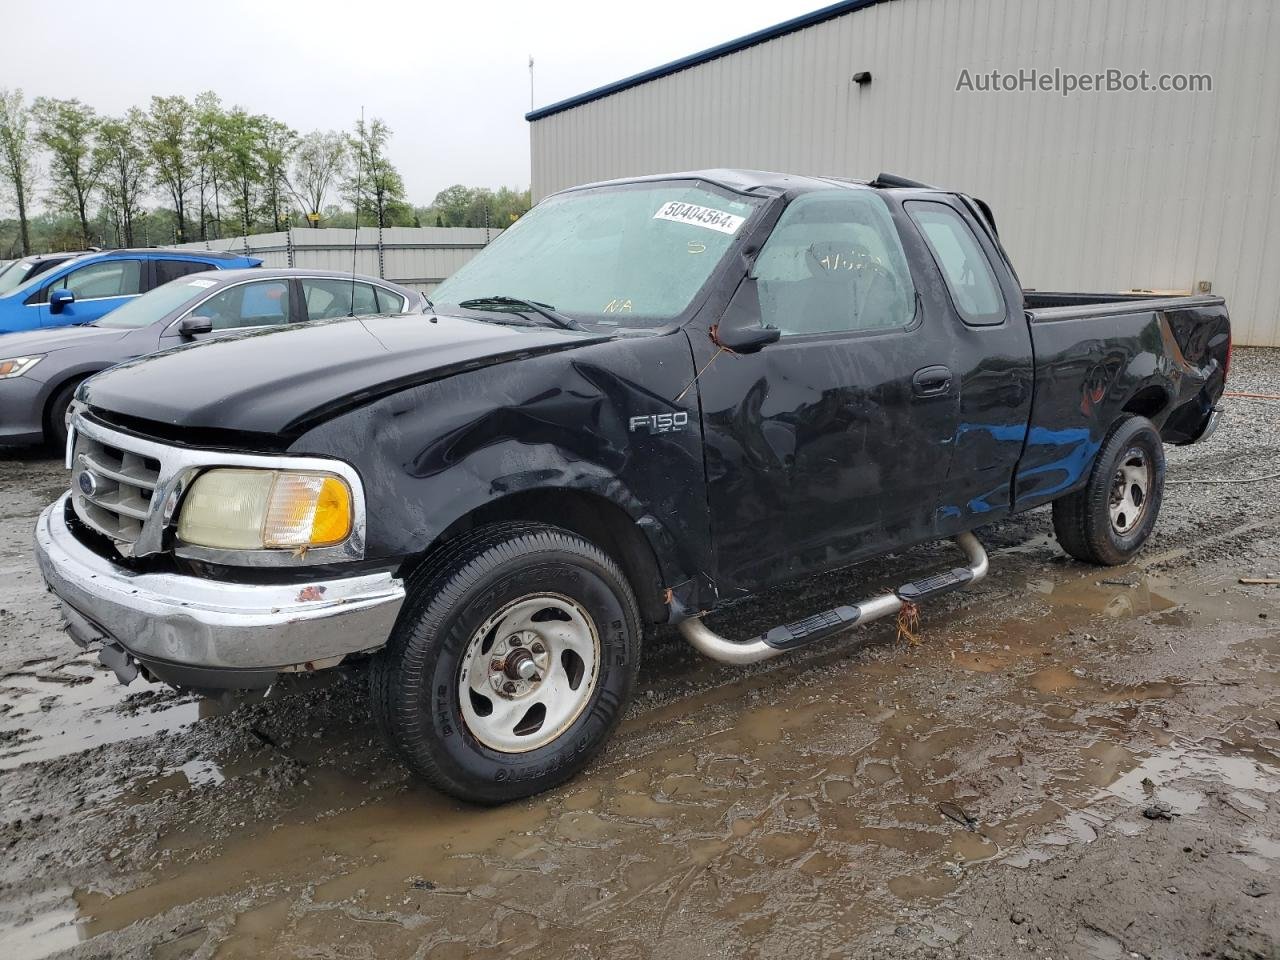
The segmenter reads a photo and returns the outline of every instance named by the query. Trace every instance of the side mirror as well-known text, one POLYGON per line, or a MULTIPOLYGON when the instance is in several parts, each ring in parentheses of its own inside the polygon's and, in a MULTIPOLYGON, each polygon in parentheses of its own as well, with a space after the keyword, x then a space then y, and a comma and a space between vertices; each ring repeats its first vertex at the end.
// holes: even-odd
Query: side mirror
POLYGON ((65 307, 75 302, 75 295, 71 290, 63 289, 57 289, 50 292, 48 299, 49 308, 51 314, 58 314, 62 313, 65 307))
POLYGON ((182 337, 190 339, 198 335, 212 332, 214 328, 212 319, 206 316, 192 315, 184 318, 179 325, 179 332, 182 337))
POLYGON ((755 277, 746 277, 736 290, 715 331, 715 339, 721 345, 734 352, 743 354, 756 352, 780 338, 781 332, 777 327, 765 325, 762 318, 757 281, 755 277))

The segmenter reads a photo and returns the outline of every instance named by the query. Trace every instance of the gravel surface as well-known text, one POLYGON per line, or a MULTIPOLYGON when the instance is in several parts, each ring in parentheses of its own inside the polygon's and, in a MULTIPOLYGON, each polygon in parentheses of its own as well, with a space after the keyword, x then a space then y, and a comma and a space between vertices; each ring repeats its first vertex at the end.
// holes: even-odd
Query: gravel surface
MULTIPOLYGON (((1048 511, 1036 511, 980 531, 993 559, 989 579, 924 609, 920 644, 902 643, 886 621, 766 665, 734 670, 703 661, 667 631, 649 641, 639 694, 615 740, 585 773, 556 792, 491 811, 451 803, 410 780, 371 730, 361 678, 334 674, 286 685, 266 702, 219 705, 137 682, 125 689, 66 639, 29 553, 34 515, 66 486, 61 465, 39 453, 0 454, 0 481, 11 495, 0 519, 0 870, 0 959, 50 957, 878 957, 1279 958, 1280 946, 1280 586, 1239 584, 1240 577, 1280 577, 1280 401, 1230 399, 1224 427, 1208 445, 1169 450, 1169 485, 1157 533, 1135 565, 1101 571, 1067 560, 1052 539, 1048 511)), ((744 602, 716 619, 722 631, 737 636, 865 594, 954 555, 941 543, 878 560, 744 602)), ((1280 352, 1237 350, 1231 390, 1280 395, 1280 352)))

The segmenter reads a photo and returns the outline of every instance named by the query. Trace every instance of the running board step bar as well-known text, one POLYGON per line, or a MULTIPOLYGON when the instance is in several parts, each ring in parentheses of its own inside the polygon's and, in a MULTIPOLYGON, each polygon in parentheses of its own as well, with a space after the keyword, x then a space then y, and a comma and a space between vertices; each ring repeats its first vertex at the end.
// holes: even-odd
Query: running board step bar
POLYGON ((853 605, 843 605, 794 622, 773 628, 761 635, 746 641, 733 641, 713 632, 697 617, 684 620, 679 625, 680 632, 693 647, 711 659, 727 664, 744 665, 766 660, 833 635, 856 625, 868 623, 896 613, 907 603, 914 603, 971 585, 982 579, 988 571, 988 558, 984 549, 973 533, 965 532, 956 537, 955 542, 965 554, 969 565, 902 585, 894 592, 873 597, 853 605))

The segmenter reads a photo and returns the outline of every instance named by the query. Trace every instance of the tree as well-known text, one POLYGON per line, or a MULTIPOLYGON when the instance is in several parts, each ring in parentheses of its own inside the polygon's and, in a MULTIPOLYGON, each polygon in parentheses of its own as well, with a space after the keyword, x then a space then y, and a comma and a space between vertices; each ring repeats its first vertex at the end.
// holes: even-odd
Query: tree
POLYGON ((266 176, 262 153, 266 134, 265 125, 267 118, 249 114, 242 108, 236 107, 223 114, 219 127, 219 142, 222 172, 232 193, 231 207, 238 214, 243 234, 248 235, 256 221, 260 202, 260 192, 266 176))
POLYGON ((287 197, 289 192, 288 169, 289 163, 298 142, 298 134, 284 123, 264 116, 259 118, 262 124, 260 145, 265 193, 265 211, 270 214, 273 230, 287 229, 289 225, 289 213, 287 197))
POLYGON ((156 184, 168 192, 176 219, 176 242, 187 241, 187 200, 193 187, 199 180, 198 163, 193 150, 197 120, 191 103, 183 96, 153 96, 149 113, 145 117, 142 127, 155 176, 156 184))
POLYGON ((104 203, 115 228, 117 242, 126 247, 134 245, 134 223, 142 210, 142 202, 149 165, 149 157, 141 135, 144 116, 138 108, 132 108, 124 117, 104 120, 99 127, 98 140, 94 150, 97 161, 103 166, 102 191, 104 203))
POLYGON ((0 178, 9 184, 18 211, 20 248, 23 257, 31 252, 28 207, 36 178, 34 162, 35 145, 30 130, 30 115, 21 89, 0 88, 0 178))
POLYGON ((426 212, 429 218, 433 214, 437 225, 456 226, 505 228, 530 209, 530 192, 503 187, 495 192, 487 188, 468 188, 458 183, 438 193, 431 207, 426 212))
POLYGON ((311 226, 318 227, 325 199, 333 186, 345 173, 347 166, 347 140, 343 135, 332 131, 327 132, 313 131, 301 139, 294 154, 292 176, 290 180, 290 189, 302 208, 311 226))
POLYGON ((442 226, 465 226, 467 211, 472 199, 472 190, 460 184, 456 184, 439 192, 434 199, 432 207, 437 211, 437 220, 443 220, 442 226))
POLYGON ((50 198, 55 209, 75 215, 79 219, 81 236, 79 246, 86 247, 90 245, 88 208, 91 195, 97 187, 102 171, 101 165, 92 147, 100 124, 95 109, 76 99, 67 100, 41 97, 34 100, 32 112, 37 122, 37 139, 47 150, 49 157, 50 198))
POLYGON ((345 196, 362 218, 367 218, 380 227, 388 225, 395 219, 409 211, 406 203, 403 180, 386 155, 386 148, 391 136, 390 128, 380 119, 374 117, 367 125, 363 119, 356 122, 356 134, 348 140, 355 164, 354 176, 350 174, 344 185, 345 196))
POLYGON ((195 97, 194 104, 195 114, 192 133, 193 147, 195 152, 201 240, 209 239, 209 227, 211 220, 214 225, 214 238, 220 237, 221 229, 222 137, 221 137, 224 113, 218 96, 210 90, 195 97), (212 219, 210 215, 210 194, 212 194, 212 219))

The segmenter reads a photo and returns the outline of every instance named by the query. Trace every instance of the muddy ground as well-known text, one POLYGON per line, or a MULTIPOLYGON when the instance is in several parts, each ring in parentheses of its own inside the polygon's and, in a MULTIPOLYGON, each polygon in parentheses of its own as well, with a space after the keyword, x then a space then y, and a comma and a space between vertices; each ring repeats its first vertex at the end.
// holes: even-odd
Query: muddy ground
MULTIPOLYGON (((465 808, 411 781, 374 736, 360 683, 334 677, 292 687, 267 701, 227 709, 138 683, 126 689, 69 644, 29 554, 34 515, 65 486, 59 464, 36 453, 0 455, 0 829, 0 957, 655 957, 901 957, 1272 958, 1280 953, 1280 586, 1239 584, 1240 577, 1280 576, 1280 479, 1280 439, 1280 403, 1237 399, 1212 443, 1170 452, 1170 484, 1157 534, 1136 565, 1103 571, 1069 561, 1055 545, 1043 510, 983 530, 993 574, 975 589, 925 609, 919 645, 899 641, 886 621, 767 666, 738 670, 706 663, 665 632, 648 644, 639 694, 614 742, 580 778, 544 796, 495 810, 465 808)), ((950 555, 934 545, 774 593, 718 618, 722 630, 739 635, 894 584, 950 555)), ((1280 352, 1238 351, 1231 389, 1280 395, 1280 352)))

